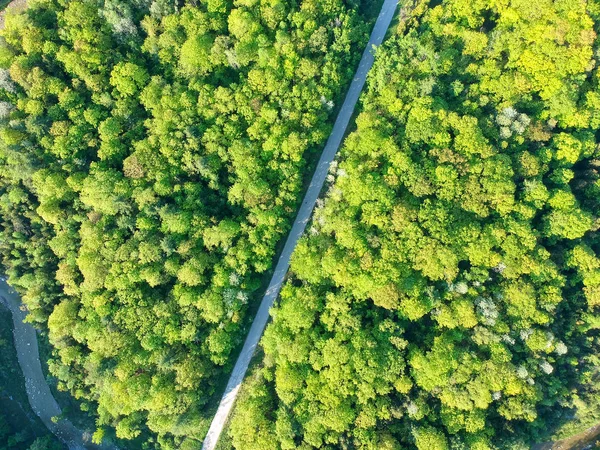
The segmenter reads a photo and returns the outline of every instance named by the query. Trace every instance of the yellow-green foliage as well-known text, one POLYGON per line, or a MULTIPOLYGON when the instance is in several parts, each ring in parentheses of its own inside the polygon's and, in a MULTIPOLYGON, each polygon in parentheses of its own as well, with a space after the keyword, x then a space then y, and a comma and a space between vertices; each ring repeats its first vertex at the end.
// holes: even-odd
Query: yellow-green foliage
POLYGON ((84 401, 97 423, 94 441, 114 438, 135 439, 134 448, 197 449, 203 437, 212 411, 206 406, 222 389, 220 382, 233 362, 248 319, 247 311, 274 256, 276 245, 287 231, 302 192, 310 161, 323 145, 329 132, 335 104, 339 103, 366 42, 372 19, 363 13, 372 7, 365 1, 175 0, 36 0, 21 14, 8 14, 0 43, 0 253, 8 275, 29 309, 31 321, 48 330, 55 352, 50 367, 60 386, 84 401))
POLYGON ((245 399, 238 404, 231 431, 238 450, 244 450, 239 432, 251 433, 276 433, 278 443, 262 448, 342 448, 375 449, 382 439, 407 449, 478 449, 529 448, 534 440, 549 439, 552 430, 573 415, 594 412, 598 366, 598 308, 600 304, 600 243, 597 236, 600 191, 598 142, 598 2, 573 0, 442 0, 403 20, 402 31, 380 49, 354 133, 348 137, 324 203, 317 211, 308 236, 302 240, 293 258, 292 275, 263 339, 266 389, 260 386, 268 411, 247 410, 245 399), (284 432, 272 424, 281 413, 290 424, 284 432), (302 316, 311 326, 296 325, 302 316))

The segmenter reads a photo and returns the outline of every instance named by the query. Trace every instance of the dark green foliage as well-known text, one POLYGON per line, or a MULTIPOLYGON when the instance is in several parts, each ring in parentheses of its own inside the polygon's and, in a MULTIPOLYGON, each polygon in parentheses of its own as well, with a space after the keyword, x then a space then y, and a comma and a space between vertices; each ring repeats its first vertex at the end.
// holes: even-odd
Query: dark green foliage
POLYGON ((50 436, 45 437, 36 439, 29 448, 28 450, 62 450, 63 447, 50 436))
POLYGON ((62 446, 58 441, 48 430, 31 409, 25 388, 25 381, 18 361, 13 339, 13 325, 10 311, 0 303, 0 450, 21 450, 32 449, 63 450, 62 446))
POLYGON ((47 330, 56 355, 49 365, 60 385, 98 413, 96 440, 101 440, 107 427, 115 427, 118 438, 131 439, 151 433, 148 445, 174 449, 197 445, 206 429, 206 407, 232 362, 232 350, 243 340, 247 306, 260 286, 261 274, 270 268, 276 244, 287 230, 298 201, 309 162, 328 136, 333 108, 349 80, 370 26, 363 15, 362 2, 249 0, 206 0, 190 2, 149 1, 33 0, 24 14, 8 17, 0 51, 0 250, 12 285, 19 290, 30 311, 30 319, 47 330))
POLYGON ((561 424, 575 416, 597 414, 600 275, 598 228, 600 189, 597 132, 600 109, 597 33, 600 5, 597 1, 446 0, 419 4, 411 15, 401 17, 401 31, 382 48, 370 77, 356 131, 347 140, 325 201, 316 211, 313 225, 293 256, 291 280, 285 287, 263 340, 265 355, 260 384, 253 378, 231 424, 231 435, 238 450, 279 449, 386 449, 417 448, 421 450, 529 448, 532 441, 549 438, 561 424))

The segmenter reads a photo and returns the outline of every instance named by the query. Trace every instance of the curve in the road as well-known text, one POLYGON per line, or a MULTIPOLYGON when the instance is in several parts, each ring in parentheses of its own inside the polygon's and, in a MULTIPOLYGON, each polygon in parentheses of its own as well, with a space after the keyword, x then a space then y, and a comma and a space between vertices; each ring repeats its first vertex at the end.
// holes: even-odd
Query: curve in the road
POLYGON ((60 416, 61 410, 51 392, 43 373, 40 360, 36 332, 32 325, 24 322, 27 314, 17 294, 4 280, 0 280, 0 298, 7 308, 11 311, 14 325, 14 341, 19 363, 23 373, 27 395, 32 409, 40 418, 46 427, 62 441, 71 450, 85 450, 83 434, 78 430, 67 420, 61 420, 54 422, 51 418, 60 416))
MULTIPOLYGON (((25 381, 26 392, 32 409, 50 431, 55 435, 71 450, 84 450, 98 447, 85 444, 84 434, 69 421, 64 419, 54 422, 51 418, 60 416, 61 410, 52 393, 43 374, 39 357, 39 352, 36 332, 32 325, 25 322, 27 313, 15 291, 5 282, 4 278, 0 278, 0 301, 11 311, 14 327, 14 342, 19 362, 25 381)), ((26 0, 14 0, 6 8, 21 9, 26 7, 26 0)), ((0 30, 4 28, 4 11, 0 11, 0 30)), ((101 445, 102 450, 116 450, 116 447, 108 445, 101 445)))
POLYGON ((217 410, 203 444, 202 450, 214 450, 247 371, 250 362, 269 318, 269 311, 278 295, 289 267, 291 256, 310 218, 327 176, 329 168, 339 148, 361 92, 366 81, 366 77, 374 62, 374 51, 383 41, 391 22, 399 0, 385 0, 373 29, 372 33, 342 107, 338 114, 334 127, 321 156, 292 228, 279 259, 271 280, 235 365, 217 410))
POLYGON ((76 428, 71 422, 65 419, 61 419, 56 422, 52 419, 60 416, 61 410, 52 393, 44 376, 39 356, 38 343, 35 328, 30 324, 25 322, 27 312, 16 292, 0 277, 0 300, 11 312, 14 326, 13 335, 19 364, 22 370, 25 382, 26 391, 31 407, 47 428, 65 444, 69 450, 83 450, 90 449, 117 450, 117 448, 109 444, 105 444, 99 447, 88 442, 88 439, 84 438, 84 433, 76 428))
MULTIPOLYGON (((14 327, 13 332, 18 361, 23 373, 27 395, 32 409, 50 431, 55 435, 71 450, 86 450, 83 439, 83 435, 69 420, 59 420, 55 423, 52 418, 60 416, 61 410, 51 392, 43 373, 40 360, 36 332, 32 325, 25 322, 27 314, 17 294, 4 280, 0 277, 0 301, 11 311, 14 327)), ((25 8, 25 0, 17 0, 10 3, 6 8, 25 8)), ((4 11, 0 11, 0 29, 4 29, 4 11)))

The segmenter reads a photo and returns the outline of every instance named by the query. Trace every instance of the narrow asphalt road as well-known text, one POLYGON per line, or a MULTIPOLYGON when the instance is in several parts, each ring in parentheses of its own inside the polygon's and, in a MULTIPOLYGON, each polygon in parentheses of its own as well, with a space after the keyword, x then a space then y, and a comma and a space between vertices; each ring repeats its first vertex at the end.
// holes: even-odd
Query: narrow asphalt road
POLYGON ((374 49, 382 43, 394 15, 399 0, 385 0, 353 80, 337 118, 334 127, 321 156, 305 196, 265 294, 229 380, 215 416, 203 443, 202 450, 214 450, 247 371, 250 362, 269 318, 269 311, 278 295, 289 267, 291 256, 310 218, 327 176, 329 167, 339 148, 361 92, 366 81, 366 77, 374 62, 374 49))
POLYGON ((60 408, 52 394, 43 374, 39 354, 36 332, 32 325, 24 322, 27 315, 26 309, 22 309, 22 304, 17 294, 5 281, 0 279, 0 301, 11 310, 14 326, 14 341, 19 363, 24 375, 26 391, 32 409, 40 418, 47 428, 61 440, 71 450, 86 450, 81 432, 74 427, 68 420, 61 420, 55 423, 52 418, 61 414, 60 408))
POLYGON ((0 277, 0 302, 6 306, 11 312, 14 326, 13 335, 19 364, 22 370, 25 381, 26 392, 32 409, 50 431, 56 436, 71 450, 86 450, 90 449, 111 450, 119 450, 115 445, 104 443, 99 446, 89 442, 90 437, 78 429, 68 420, 64 419, 54 422, 52 418, 61 415, 61 410, 52 393, 44 376, 39 356, 38 343, 35 328, 31 324, 24 322, 28 312, 24 307, 17 293, 0 277))

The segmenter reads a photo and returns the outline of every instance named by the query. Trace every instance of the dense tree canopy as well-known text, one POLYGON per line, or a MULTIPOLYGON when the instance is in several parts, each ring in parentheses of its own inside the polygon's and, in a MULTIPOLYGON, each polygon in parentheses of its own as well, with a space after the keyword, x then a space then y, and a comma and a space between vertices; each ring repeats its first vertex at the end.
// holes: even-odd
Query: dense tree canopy
POLYGON ((56 354, 49 366, 62 385, 98 414, 97 442, 113 426, 121 439, 147 438, 150 448, 196 448, 206 428, 205 409, 244 334, 248 306, 274 256, 276 244, 286 232, 300 196, 309 163, 327 138, 335 106, 349 81, 369 31, 371 2, 356 0, 203 0, 193 1, 31 0, 24 14, 8 15, 0 44, 0 251, 11 282, 21 293, 34 323, 47 328, 56 354))
POLYGON ((248 381, 245 394, 238 404, 230 432, 237 450, 280 449, 385 449, 416 448, 420 450, 530 448, 532 441, 548 438, 567 419, 597 417, 600 274, 599 206, 600 198, 598 129, 600 125, 599 55, 600 2, 593 0, 445 0, 417 3, 412 11, 404 9, 398 31, 378 53, 355 132, 347 139, 324 202, 319 205, 309 232, 293 255, 292 272, 262 342, 265 354, 262 366, 248 381))

